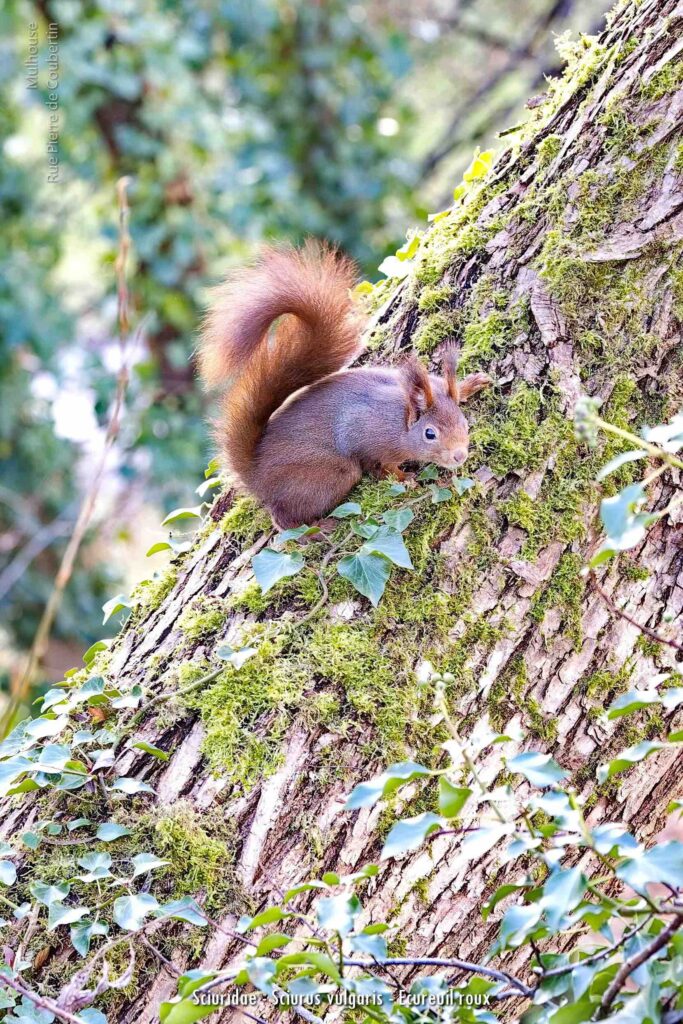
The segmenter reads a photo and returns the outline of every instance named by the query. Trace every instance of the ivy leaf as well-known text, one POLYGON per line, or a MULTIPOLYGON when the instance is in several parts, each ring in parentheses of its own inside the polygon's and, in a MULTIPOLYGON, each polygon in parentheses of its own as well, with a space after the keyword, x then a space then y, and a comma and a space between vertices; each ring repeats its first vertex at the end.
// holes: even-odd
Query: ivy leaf
POLYGON ((161 526, 163 527, 182 520, 201 519, 201 512, 204 506, 203 503, 193 507, 180 507, 170 512, 162 521, 161 526))
POLYGON ((135 855, 131 859, 134 867, 133 878, 151 871, 166 865, 171 862, 159 858, 152 854, 147 852, 142 852, 135 855))
MULTIPOLYGON (((70 934, 72 944, 81 957, 85 957, 89 951, 91 943, 91 939, 95 936, 103 936, 109 934, 109 927, 105 922, 97 921, 96 922, 84 921, 73 925, 71 929, 70 934)), ((80 1011, 80 1015, 83 1016, 83 1011, 80 1011)))
POLYGON ((212 1005, 203 1005, 194 1002, 190 997, 175 1003, 162 1002, 159 1009, 159 1018, 162 1024, 192 1024, 207 1017, 216 1012, 216 1007, 212 1005))
POLYGON ((63 731, 69 723, 69 719, 67 715, 62 715, 55 717, 45 717, 41 716, 30 721, 26 727, 26 735, 34 739, 41 739, 49 737, 54 737, 63 731))
POLYGON ((387 278, 399 280, 404 278, 410 273, 411 265, 409 261, 401 259, 394 255, 391 255, 386 257, 378 267, 379 272, 384 274, 387 278))
POLYGON ((362 557, 368 554, 378 554, 383 555, 396 565, 409 569, 413 568, 409 553, 399 532, 388 526, 382 526, 361 546, 358 556, 362 557))
POLYGON ((167 550, 172 550, 171 545, 169 541, 162 541, 154 543, 146 552, 146 557, 149 557, 157 553, 167 550))
POLYGON ((345 810, 355 810, 361 808, 373 806, 379 799, 393 792, 402 785, 418 777, 432 775, 431 771, 423 766, 411 761, 405 761, 390 766, 386 771, 372 779, 355 786, 345 803, 345 810))
POLYGON ((131 830, 127 827, 114 822, 107 822, 100 825, 97 830, 95 837, 98 840, 105 842, 110 842, 127 835, 131 835, 131 830))
POLYGON ((278 907, 270 907, 261 912, 253 917, 245 916, 241 917, 238 922, 236 930, 241 934, 249 930, 269 924, 278 922, 286 918, 292 916, 278 907))
POLYGON ((616 869, 616 875, 638 892, 643 892, 650 883, 661 883, 677 889, 680 887, 683 876, 683 842, 672 840, 657 845, 647 850, 639 850, 616 869))
POLYGON ((355 952, 363 953, 379 959, 385 959, 388 954, 386 940, 380 934, 368 934, 364 932, 350 936, 350 940, 351 949, 355 952))
POLYGON ((0 796, 6 795, 9 790, 18 778, 25 774, 26 770, 32 768, 32 762, 28 759, 22 756, 16 756, 8 759, 0 763, 0 796))
POLYGON ((627 463, 647 457, 647 452, 644 450, 635 450, 622 453, 613 458, 601 468, 596 477, 597 481, 601 481, 627 463))
POLYGON ((139 749, 161 760, 165 761, 169 761, 169 754, 162 750, 156 746, 145 741, 139 741, 131 745, 135 749, 139 749))
POLYGON ((47 930, 51 931, 62 925, 71 924, 77 922, 90 913, 90 907, 74 907, 64 906, 59 902, 53 902, 49 905, 47 930))
POLYGON ((381 853, 381 859, 387 859, 391 857, 396 857, 418 848, 422 843, 428 834, 440 827, 442 823, 439 816, 431 812, 425 812, 415 817, 401 820, 395 823, 388 835, 381 853))
POLYGON ((543 887, 543 895, 538 904, 543 908, 549 928, 554 931, 558 930, 565 915, 579 903, 586 889, 586 878, 578 866, 564 870, 557 870, 550 875, 543 887))
POLYGON ((99 653, 108 649, 108 643, 102 640, 98 640, 90 646, 83 656, 82 660, 86 666, 90 665, 97 655, 99 653))
POLYGON ((112 707, 118 710, 128 708, 135 709, 139 706, 142 696, 142 688, 138 685, 134 685, 129 691, 118 696, 111 700, 112 707))
POLYGON ((62 688, 50 688, 42 698, 41 711, 43 714, 56 704, 64 703, 69 697, 69 692, 62 688))
POLYGON ((107 853, 91 853, 85 855, 77 860, 78 865, 86 871, 86 874, 78 877, 82 882, 88 882, 102 879, 107 877, 111 877, 111 871, 112 857, 107 853))
POLYGON ((316 914, 319 925, 325 930, 336 932, 343 936, 348 935, 353 929, 355 919, 361 909, 360 902, 356 896, 347 896, 342 895, 320 898, 317 903, 316 914))
POLYGON ((154 789, 146 783, 138 779, 130 777, 119 777, 109 788, 110 790, 122 792, 128 795, 135 795, 141 793, 154 794, 154 789))
POLYGON ((450 500, 453 496, 452 491, 448 488, 440 487, 435 484, 430 484, 429 489, 432 495, 432 503, 435 504, 444 502, 450 500))
POLYGON ((284 947, 292 941, 292 937, 280 932, 276 932, 264 937, 259 943, 256 949, 256 956, 263 956, 277 949, 284 947))
POLYGON ((597 771, 597 778, 600 783, 604 782, 642 760, 650 754, 663 748, 666 744, 656 741, 643 741, 623 751, 614 759, 600 766, 597 771))
POLYGON ((445 776, 439 777, 439 793, 438 802, 439 810, 442 816, 449 819, 458 817, 467 800, 472 794, 472 790, 466 787, 457 787, 451 784, 445 776))
POLYGON ((362 514, 362 509, 359 503, 353 502, 347 502, 338 506, 328 514, 332 517, 340 519, 348 518, 354 516, 358 516, 362 514))
POLYGON ((113 765, 115 758, 115 751, 113 747, 92 751, 91 755, 92 761, 92 771, 94 772, 101 769, 110 767, 113 765))
POLYGON ((533 785, 540 787, 551 786, 561 781, 567 777, 567 773, 554 761, 550 755, 537 752, 524 752, 512 758, 507 761, 507 766, 511 771, 521 773, 533 785))
POLYGON ((387 558, 372 554, 363 554, 359 551, 357 554, 346 556, 339 561, 337 568, 339 575, 349 580, 358 592, 369 599, 373 606, 377 606, 383 594, 387 582, 391 573, 391 564, 387 558))
POLYGON ((267 548, 250 559, 255 577, 264 595, 281 579, 295 575, 304 567, 305 562, 302 554, 297 552, 290 554, 277 551, 271 548, 267 548))
POLYGON ((617 551, 626 550, 636 545, 645 536, 646 528, 655 518, 651 515, 644 515, 639 511, 647 495, 641 483, 636 483, 628 486, 616 495, 602 500, 600 510, 600 515, 607 535, 609 547, 617 551))
POLYGON ((542 914, 542 908, 538 902, 526 905, 516 905, 509 908, 505 913, 501 923, 498 941, 503 948, 518 948, 528 936, 533 935, 537 928, 542 914))
POLYGON ((62 902, 68 895, 70 891, 70 885, 66 881, 55 885, 47 884, 39 880, 35 880, 29 884, 29 890, 34 898, 40 903, 48 907, 57 902, 62 902))
POLYGON ((2 885, 9 886, 13 885, 16 880, 17 872, 14 864, 10 861, 0 861, 0 882, 2 885))
POLYGON ((487 175, 492 165, 495 151, 493 150, 488 150, 481 152, 477 149, 469 166, 463 176, 463 181, 467 182, 471 182, 484 177, 487 175))
POLYGON ((457 495, 461 496, 467 491, 475 486, 475 482, 471 478, 461 477, 452 477, 452 485, 457 495))
POLYGON ((272 995, 274 991, 273 980, 277 970, 276 964, 271 958, 254 956, 248 959, 246 963, 246 969, 249 979, 255 987, 268 996, 272 995))
POLYGON ((315 526, 311 527, 304 525, 298 527, 282 531, 276 535, 273 541, 273 545, 276 550, 281 549, 287 542, 299 540, 301 537, 315 534, 319 532, 319 528, 315 526))
POLYGON ((137 931, 142 927, 145 918, 160 907, 155 897, 148 893, 140 893, 123 896, 116 899, 113 905, 113 916, 116 923, 123 929, 127 931, 137 931))
POLYGON ((488 900, 482 905, 482 917, 485 922, 493 910, 498 904, 509 895, 527 887, 523 884, 506 883, 500 886, 488 900))
POLYGON ((231 647, 228 643, 221 643, 216 650, 216 655, 222 660, 228 661, 235 669, 239 670, 251 657, 257 653, 257 647, 246 647, 236 650, 231 647))
POLYGON ((659 703, 662 699, 657 690, 644 690, 634 689, 620 695, 612 704, 607 711, 607 719, 614 719, 634 712, 654 703, 659 703))
POLYGON ((477 859, 489 851, 503 836, 508 835, 514 830, 514 824, 502 822, 484 826, 468 834, 462 842, 461 851, 468 859, 477 859))
POLYGON ((418 473, 417 479, 421 481, 433 481, 438 479, 439 475, 439 469, 433 464, 429 464, 418 473))
POLYGON ((399 533, 403 533, 412 522, 414 518, 414 514, 411 508, 406 507, 398 509, 389 509, 382 514, 382 519, 387 526, 399 533))
POLYGON ((194 900, 189 897, 184 897, 160 906, 154 913, 155 917, 162 918, 171 918, 184 921, 191 924, 202 927, 207 924, 207 920, 194 900))
POLYGON ((106 624, 111 617, 121 611, 134 608, 134 602, 126 594, 120 593, 105 603, 102 607, 103 615, 104 615, 102 625, 106 624))

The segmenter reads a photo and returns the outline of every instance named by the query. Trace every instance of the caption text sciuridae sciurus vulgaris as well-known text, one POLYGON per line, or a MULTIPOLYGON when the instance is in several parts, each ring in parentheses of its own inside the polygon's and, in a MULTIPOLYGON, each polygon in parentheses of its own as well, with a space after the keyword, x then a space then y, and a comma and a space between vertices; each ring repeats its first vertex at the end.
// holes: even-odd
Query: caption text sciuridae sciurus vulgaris
POLYGON ((227 387, 215 433, 226 466, 239 482, 270 511, 276 526, 283 529, 312 523, 339 504, 365 472, 392 473, 406 461, 432 462, 451 470, 464 462, 468 451, 468 424, 459 406, 491 382, 486 374, 476 373, 457 381, 455 350, 447 349, 442 361, 443 376, 432 375, 413 357, 396 367, 367 366, 345 369, 361 350, 361 322, 349 293, 357 274, 352 262, 326 247, 309 241, 301 250, 283 247, 266 248, 255 263, 235 273, 217 291, 205 323, 199 354, 200 372, 207 387, 227 387))

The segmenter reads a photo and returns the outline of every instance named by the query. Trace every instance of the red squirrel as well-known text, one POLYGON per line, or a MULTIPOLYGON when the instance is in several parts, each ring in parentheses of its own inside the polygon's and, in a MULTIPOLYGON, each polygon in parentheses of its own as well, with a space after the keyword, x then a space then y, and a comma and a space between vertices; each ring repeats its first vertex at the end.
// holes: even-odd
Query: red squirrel
POLYGON ((459 406, 491 382, 485 373, 473 373, 459 382, 456 375, 457 355, 449 348, 442 360, 443 377, 431 374, 413 357, 396 367, 374 366, 346 368, 361 350, 361 323, 350 294, 357 275, 354 263, 327 246, 310 241, 300 251, 287 246, 266 248, 255 263, 231 275, 217 290, 207 315, 199 349, 199 370, 207 387, 228 386, 215 434, 227 467, 241 485, 268 509, 278 529, 313 523, 340 503, 366 472, 393 473, 404 461, 432 462, 450 470, 462 464, 468 455, 468 424, 459 406))

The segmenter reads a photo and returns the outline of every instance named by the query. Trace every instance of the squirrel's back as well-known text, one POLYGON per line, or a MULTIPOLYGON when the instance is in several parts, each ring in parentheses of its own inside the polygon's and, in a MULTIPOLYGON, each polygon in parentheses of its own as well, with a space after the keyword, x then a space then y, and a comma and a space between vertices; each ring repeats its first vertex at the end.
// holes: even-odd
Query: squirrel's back
POLYGON ((359 351, 360 323, 349 292, 357 276, 354 263, 327 246, 309 240, 300 251, 288 246, 265 248, 253 264, 235 272, 214 293, 212 304, 205 320, 199 351, 199 371, 207 388, 228 387, 223 399, 222 415, 217 427, 217 439, 229 469, 250 487, 257 446, 271 415, 291 394, 345 367, 359 351), (269 329, 278 320, 271 338, 269 329))

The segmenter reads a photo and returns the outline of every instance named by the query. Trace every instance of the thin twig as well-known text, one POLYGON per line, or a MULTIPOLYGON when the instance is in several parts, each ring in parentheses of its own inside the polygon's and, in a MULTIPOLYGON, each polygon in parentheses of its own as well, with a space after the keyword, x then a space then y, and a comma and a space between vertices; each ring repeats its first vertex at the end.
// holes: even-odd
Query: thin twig
POLYGON ((71 1024, 85 1024, 83 1019, 61 1008, 52 1000, 47 997, 42 996, 27 987, 16 978, 3 973, 0 976, 0 985, 6 986, 12 988, 24 998, 33 1003, 36 1007, 52 1014, 71 1024))
POLYGON ((683 926, 683 915, 677 915, 653 940, 650 944, 626 960, 620 968, 609 986, 604 993, 596 1019, 603 1019, 607 1014, 612 1004, 620 992, 625 981, 637 968, 650 959, 661 949, 666 946, 675 933, 683 926))
POLYGON ((529 996, 533 995, 533 989, 528 986, 520 979, 506 972, 487 967, 479 964, 457 959, 421 957, 405 957, 397 958, 377 959, 373 961, 354 960, 345 958, 344 965, 370 969, 374 967, 382 968, 386 965, 391 966, 430 966, 450 968, 482 975, 514 986, 520 995, 529 996))
POLYGON ((599 595, 612 613, 616 615, 635 627, 642 633, 656 642, 670 646, 678 650, 683 650, 683 645, 679 642, 665 637, 650 628, 638 622, 627 613, 618 607, 611 596, 604 589, 598 581, 594 573, 591 573, 592 580, 599 595))
POLYGON ((638 925, 629 931, 625 931, 621 938, 616 942, 599 952, 574 963, 559 967, 547 970, 543 970, 542 981, 550 977, 560 976, 573 971, 580 967, 589 966, 609 956, 616 951, 636 934, 642 930, 652 919, 651 913, 638 925))
POLYGON ((116 264, 118 302, 118 322, 121 357, 114 400, 101 454, 92 476, 91 484, 85 495, 72 533, 63 555, 53 587, 40 620, 22 676, 13 691, 0 720, 0 737, 7 732, 21 703, 25 699, 37 669, 45 656, 52 628, 67 585, 72 575, 77 556, 92 517, 100 490, 109 453, 119 433, 121 414, 129 377, 125 356, 129 329, 128 296, 126 280, 126 267, 130 244, 130 236, 128 226, 129 209, 126 191, 130 179, 122 176, 117 183, 119 218, 119 245, 116 264))
POLYGON ((169 959, 143 935, 142 940, 143 945, 150 950, 153 954, 167 969, 172 976, 177 979, 181 976, 181 973, 169 959))

